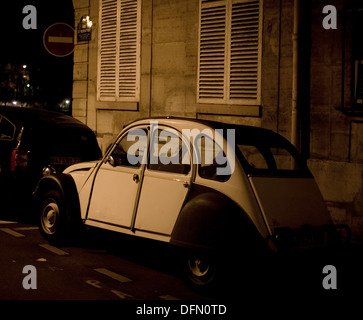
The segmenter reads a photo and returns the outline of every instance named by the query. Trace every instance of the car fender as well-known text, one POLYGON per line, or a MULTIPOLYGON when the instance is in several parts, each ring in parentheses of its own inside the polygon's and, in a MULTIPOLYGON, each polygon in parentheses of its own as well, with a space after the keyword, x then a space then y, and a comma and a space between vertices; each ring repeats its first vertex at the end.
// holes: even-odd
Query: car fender
POLYGON ((59 191, 62 195, 64 199, 66 208, 69 213, 68 215, 68 219, 72 219, 72 223, 75 221, 80 221, 81 218, 80 213, 80 207, 78 194, 75 182, 70 174, 56 173, 44 176, 40 179, 34 192, 34 197, 35 203, 38 203, 42 195, 49 190, 55 189, 59 191))
POLYGON ((207 250, 211 251, 220 250, 233 249, 241 245, 245 246, 247 239, 250 246, 260 244, 264 242, 262 237, 249 217, 236 203, 225 195, 217 191, 203 187, 206 191, 197 195, 188 201, 180 212, 172 233, 170 243, 177 246, 197 250, 207 250))

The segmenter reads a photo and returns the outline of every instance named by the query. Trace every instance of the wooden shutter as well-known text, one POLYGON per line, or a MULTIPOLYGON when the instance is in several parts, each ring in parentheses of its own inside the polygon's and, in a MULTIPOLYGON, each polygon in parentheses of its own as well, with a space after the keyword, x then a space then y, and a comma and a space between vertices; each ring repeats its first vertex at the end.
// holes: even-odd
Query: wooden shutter
POLYGON ((224 99, 225 67, 225 53, 226 5, 223 3, 211 0, 202 0, 201 8, 200 27, 199 60, 199 99, 224 99))
POLYGON ((121 97, 133 98, 137 96, 138 87, 137 83, 138 77, 138 48, 139 44, 138 37, 138 0, 121 0, 120 27, 120 33, 119 64, 119 90, 118 95, 121 97))
POLYGON ((199 52, 198 97, 198 102, 237 104, 257 104, 259 100, 260 66, 260 0, 200 0, 200 27, 199 52))
POLYGON ((139 96, 140 48, 140 5, 139 0, 101 0, 100 36, 99 79, 99 100, 126 101, 137 101, 139 96))
POLYGON ((117 34, 117 1, 113 0, 101 0, 100 25, 100 43, 99 72, 99 98, 114 98, 116 91, 116 62, 117 50, 116 46, 117 34))
POLYGON ((232 3, 231 24, 230 66, 229 99, 257 99, 258 89, 259 42, 259 1, 249 1, 247 2, 232 3))

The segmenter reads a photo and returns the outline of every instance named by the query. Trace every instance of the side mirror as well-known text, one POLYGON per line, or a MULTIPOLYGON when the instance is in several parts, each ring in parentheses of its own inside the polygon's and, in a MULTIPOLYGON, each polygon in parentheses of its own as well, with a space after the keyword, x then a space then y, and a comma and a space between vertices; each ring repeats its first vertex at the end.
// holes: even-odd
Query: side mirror
POLYGON ((115 167, 116 165, 115 166, 115 161, 113 157, 111 156, 113 155, 110 155, 107 160, 107 161, 111 166, 115 167))

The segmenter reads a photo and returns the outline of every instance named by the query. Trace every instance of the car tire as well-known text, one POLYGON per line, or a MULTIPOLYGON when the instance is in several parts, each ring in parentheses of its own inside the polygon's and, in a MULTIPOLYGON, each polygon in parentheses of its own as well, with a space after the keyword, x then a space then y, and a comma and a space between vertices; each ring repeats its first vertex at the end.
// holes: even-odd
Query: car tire
POLYGON ((213 256, 206 254, 198 252, 190 251, 184 257, 184 274, 188 283, 192 288, 197 290, 204 291, 208 290, 212 288, 216 285, 217 279, 217 261, 213 256))
POLYGON ((75 223, 72 218, 70 210, 67 207, 63 194, 57 190, 52 190, 44 193, 39 200, 39 209, 40 211, 39 228, 42 235, 46 240, 52 243, 57 244, 68 242, 74 234, 75 227, 75 223))

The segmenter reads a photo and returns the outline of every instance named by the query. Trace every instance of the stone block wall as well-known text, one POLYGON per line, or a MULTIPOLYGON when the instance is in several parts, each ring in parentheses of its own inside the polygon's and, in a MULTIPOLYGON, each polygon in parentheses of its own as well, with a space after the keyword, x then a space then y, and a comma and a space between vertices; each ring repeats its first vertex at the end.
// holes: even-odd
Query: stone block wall
MULTIPOLYGON (((96 133, 101 146, 104 152, 126 123, 141 117, 171 115, 214 120, 265 127, 279 133, 289 139, 291 135, 292 63, 293 49, 292 41, 294 0, 263 0, 261 106, 238 106, 203 104, 197 104, 199 0, 142 0, 141 13, 141 70, 139 102, 106 102, 97 100, 97 77, 99 17, 99 0, 73 0, 75 12, 75 26, 83 15, 89 15, 94 23, 91 42, 76 43, 74 56, 73 115, 91 127, 96 133)), ((343 47, 341 11, 351 0, 303 0, 304 14, 302 23, 304 44, 301 68, 308 76, 300 93, 301 109, 304 115, 305 141, 305 153, 310 157, 309 165, 326 200, 334 221, 340 223, 348 223, 352 228, 355 238, 363 238, 363 197, 362 184, 363 162, 363 119, 348 116, 336 108, 349 105, 351 97, 347 94, 342 97, 342 86, 345 93, 349 93, 351 85, 350 47, 348 38, 344 41, 348 44, 343 47), (338 11, 338 29, 326 31, 322 26, 322 9, 326 4, 335 5, 338 11), (343 49, 346 54, 343 62, 343 49)))

